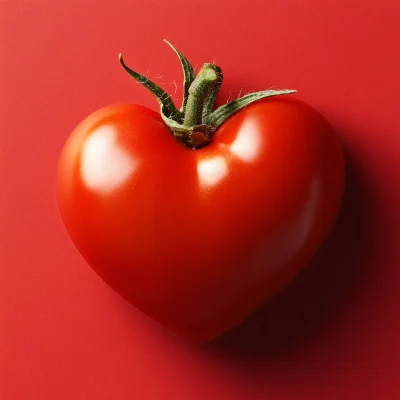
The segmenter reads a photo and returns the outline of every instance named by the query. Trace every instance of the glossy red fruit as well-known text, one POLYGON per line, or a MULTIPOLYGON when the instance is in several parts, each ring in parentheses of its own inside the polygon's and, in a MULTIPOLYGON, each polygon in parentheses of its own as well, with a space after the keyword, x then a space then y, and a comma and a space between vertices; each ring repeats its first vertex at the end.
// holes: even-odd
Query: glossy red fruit
POLYGON ((58 168, 57 193, 61 216, 74 243, 91 267, 114 289, 138 308, 175 333, 191 341, 200 342, 211 340, 240 322, 294 278, 306 265, 326 237, 338 213, 344 188, 344 162, 340 142, 325 119, 308 105, 298 100, 286 96, 260 100, 237 112, 219 127, 209 144, 196 150, 190 149, 176 139, 158 113, 139 105, 112 105, 97 111, 81 123, 71 135, 62 152, 58 168))

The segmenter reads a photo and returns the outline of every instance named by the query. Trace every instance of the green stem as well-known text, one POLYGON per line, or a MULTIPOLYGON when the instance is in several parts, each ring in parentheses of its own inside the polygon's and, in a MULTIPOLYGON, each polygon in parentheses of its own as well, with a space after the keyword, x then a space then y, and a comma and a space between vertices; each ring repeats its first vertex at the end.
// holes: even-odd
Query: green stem
POLYGON ((210 90, 208 95, 204 100, 202 116, 204 122, 205 117, 206 117, 211 113, 218 93, 222 84, 223 79, 223 75, 222 70, 221 68, 215 65, 216 71, 218 76, 218 80, 216 84, 210 90))
POLYGON ((212 64, 205 64, 202 68, 190 86, 189 90, 189 94, 186 106, 186 111, 183 125, 189 127, 201 124, 202 122, 204 103, 211 90, 218 86, 221 74, 219 68, 212 64))
POLYGON ((197 149, 209 143, 217 129, 231 116, 254 102, 274 96, 288 95, 297 91, 293 90, 268 90, 249 94, 213 110, 214 103, 222 82, 222 71, 218 66, 211 64, 204 64, 202 68, 196 77, 192 66, 183 54, 176 49, 172 44, 166 41, 179 57, 184 74, 184 89, 182 106, 179 112, 170 96, 159 86, 144 76, 127 67, 121 55, 119 57, 121 65, 134 79, 148 89, 156 98, 160 105, 160 113, 163 120, 177 139, 191 149, 197 149))

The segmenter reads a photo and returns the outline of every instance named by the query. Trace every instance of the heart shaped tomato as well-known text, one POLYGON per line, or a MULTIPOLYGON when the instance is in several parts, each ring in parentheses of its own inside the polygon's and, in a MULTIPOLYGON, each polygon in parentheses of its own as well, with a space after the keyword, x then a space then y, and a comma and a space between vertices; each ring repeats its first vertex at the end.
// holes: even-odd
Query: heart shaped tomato
MULTIPOLYGON (((140 105, 111 105, 95 112, 79 124, 68 140, 60 157, 57 185, 57 196, 62 219, 75 245, 93 269, 117 292, 149 316, 185 339, 200 342, 211 340, 240 322, 293 279, 307 264, 326 237, 338 214, 344 187, 344 162, 340 143, 327 121, 309 105, 288 95, 289 91, 271 91, 252 94, 213 111, 212 106, 222 78, 221 69, 207 63, 195 78, 190 65, 181 53, 177 52, 183 64, 186 80, 184 103, 179 112, 169 102, 161 101, 161 114, 140 105)), ((164 95, 161 89, 126 66, 121 58, 124 67, 136 79, 142 82, 160 99, 164 95)))

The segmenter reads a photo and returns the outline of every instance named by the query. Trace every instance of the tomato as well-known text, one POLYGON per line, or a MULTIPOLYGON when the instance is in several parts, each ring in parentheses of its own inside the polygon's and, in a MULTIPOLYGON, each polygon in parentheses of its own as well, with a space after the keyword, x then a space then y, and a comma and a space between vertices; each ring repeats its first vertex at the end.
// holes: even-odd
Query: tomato
POLYGON ((206 146, 193 150, 178 142, 157 112, 139 105, 112 105, 95 112, 80 124, 71 135, 62 152, 58 169, 57 194, 62 219, 76 247, 98 275, 122 296, 149 316, 180 336, 195 343, 209 341, 243 320, 295 277, 305 266, 324 240, 333 224, 339 210, 344 187, 344 161, 340 142, 327 121, 309 105, 290 96, 260 100, 237 112, 221 125, 206 146))
POLYGON ((120 63, 131 76, 154 94, 160 105, 160 113, 139 105, 118 104, 105 107, 95 112, 78 125, 63 148, 58 165, 57 196, 61 216, 73 242, 93 270, 118 293, 149 316, 179 336, 193 342, 207 342, 238 324, 291 281, 305 266, 327 236, 339 211, 344 188, 344 161, 340 142, 327 121, 308 104, 289 96, 294 90, 270 90, 248 94, 214 110, 215 99, 222 82, 222 69, 213 64, 205 64, 197 75, 186 57, 167 41, 179 57, 184 74, 184 89, 181 109, 177 110, 169 95, 149 79, 127 67, 120 54, 120 63))

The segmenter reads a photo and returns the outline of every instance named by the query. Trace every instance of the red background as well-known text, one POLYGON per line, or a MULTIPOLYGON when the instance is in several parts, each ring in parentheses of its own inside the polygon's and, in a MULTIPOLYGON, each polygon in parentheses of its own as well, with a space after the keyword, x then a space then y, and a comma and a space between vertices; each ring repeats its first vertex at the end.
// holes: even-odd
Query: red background
POLYGON ((400 140, 399 83, 400 59, 398 51, 400 3, 396 0, 312 1, 308 0, 222 1, 79 1, 14 1, 0 1, 0 398, 7 400, 48 399, 233 400, 400 399, 400 313, 400 173, 399 162, 400 140), (341 215, 332 235, 309 267, 291 286, 252 318, 216 342, 204 347, 193 347, 174 338, 129 305, 104 284, 83 261, 66 234, 58 214, 54 192, 55 169, 60 149, 74 126, 89 113, 111 102, 136 102, 157 108, 151 96, 123 72, 116 55, 123 51, 127 64, 155 79, 171 92, 182 81, 179 63, 170 49, 161 41, 165 37, 185 53, 195 66, 214 60, 223 68, 225 79, 221 100, 242 90, 261 90, 272 86, 297 88, 299 97, 314 105, 333 123, 344 142, 349 163, 348 186, 341 215))

